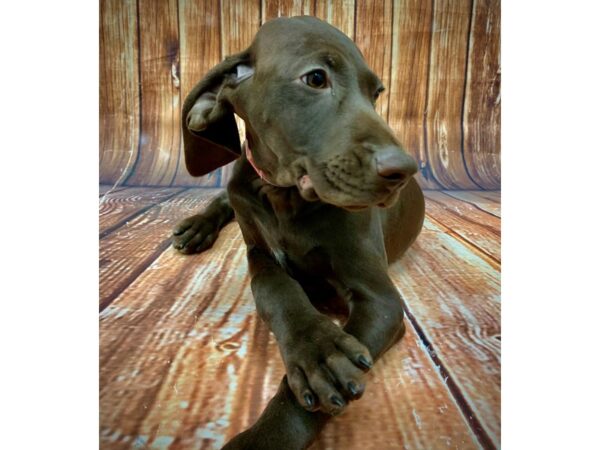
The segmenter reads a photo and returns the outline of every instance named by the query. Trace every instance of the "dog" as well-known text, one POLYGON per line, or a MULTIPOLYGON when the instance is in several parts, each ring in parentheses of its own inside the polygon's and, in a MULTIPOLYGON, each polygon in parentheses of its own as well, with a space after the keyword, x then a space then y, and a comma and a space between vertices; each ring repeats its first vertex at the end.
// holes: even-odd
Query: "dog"
POLYGON ((418 237, 424 220, 424 197, 413 175, 419 170, 414 159, 407 154, 387 124, 375 111, 375 103, 384 86, 368 67, 358 47, 342 32, 315 17, 278 18, 262 25, 249 49, 224 59, 197 84, 186 99, 182 113, 185 165, 192 176, 201 176, 237 158, 227 190, 216 197, 204 211, 182 221, 174 228, 173 246, 184 254, 204 251, 214 243, 221 228, 235 217, 246 243, 252 291, 258 314, 275 336, 287 371, 276 394, 254 425, 228 442, 224 449, 302 449, 309 446, 327 421, 364 393, 365 374, 379 357, 405 333, 400 295, 386 272, 388 264, 398 259, 418 237), (233 113, 244 119, 247 140, 241 145, 233 113), (344 315, 345 323, 339 327, 327 313, 344 315))

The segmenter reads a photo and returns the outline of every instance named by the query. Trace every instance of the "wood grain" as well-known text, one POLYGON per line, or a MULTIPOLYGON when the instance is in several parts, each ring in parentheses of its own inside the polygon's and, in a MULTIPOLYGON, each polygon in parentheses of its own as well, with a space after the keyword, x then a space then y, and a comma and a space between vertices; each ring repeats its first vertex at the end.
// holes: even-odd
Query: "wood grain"
POLYGON ((100 2, 100 38, 99 71, 99 146, 100 154, 99 161, 100 183, 119 184, 130 174, 138 154, 139 111, 138 84, 138 50, 136 4, 136 0, 105 0, 100 2))
POLYGON ((389 88, 389 106, 388 123, 394 131, 405 148, 415 159, 420 169, 417 179, 421 186, 428 189, 433 189, 441 187, 433 177, 426 150, 425 133, 425 113, 427 102, 427 94, 430 44, 431 40, 431 28, 432 2, 415 0, 401 0, 394 3, 392 48, 391 61, 391 76, 389 88))
POLYGON ((151 0, 139 0, 140 66, 141 109, 141 134, 139 154, 132 174, 126 182, 131 185, 147 184, 152 185, 170 185, 175 173, 177 162, 180 137, 179 125, 181 108, 179 70, 179 49, 177 0, 166 0, 158 2, 151 0))
POLYGON ((479 194, 479 191, 442 191, 447 195, 469 203, 480 209, 501 218, 501 206, 499 202, 493 199, 487 198, 479 194))
POLYGON ((376 108, 379 114, 387 121, 388 117, 389 97, 390 76, 392 39, 392 0, 372 1, 356 0, 356 19, 355 42, 364 55, 368 65, 381 80, 386 89, 377 100, 376 108))
POLYGON ((498 189, 500 185, 500 122, 501 118, 500 95, 500 0, 474 0, 470 41, 463 121, 464 139, 464 153, 466 166, 471 178, 480 186, 487 189, 498 189))
POLYGON ((427 152, 433 175, 442 186, 449 189, 476 189, 477 187, 467 174, 462 153, 462 115, 466 64, 471 8, 471 0, 436 0, 434 4, 431 45, 426 127, 427 143, 427 152))
POLYGON ((118 191, 114 191, 100 198, 99 213, 99 229, 100 235, 106 235, 110 230, 115 228, 140 211, 165 200, 182 191, 184 188, 155 188, 151 189, 143 188, 135 188, 129 187, 118 191))
POLYGON ((262 0, 261 12, 262 10, 261 24, 269 20, 280 17, 288 17, 302 15, 314 15, 314 6, 313 1, 309 0, 262 0))
POLYGON ((323 0, 315 2, 315 16, 331 24, 343 32, 352 39, 354 39, 355 13, 355 0, 323 0))
MULTIPOLYGON (((180 88, 183 100, 192 89, 204 76, 209 70, 221 61, 220 6, 219 0, 205 0, 201 1, 187 0, 179 0, 180 54, 180 64, 181 68, 180 81, 180 88)), ((220 186, 220 169, 205 176, 196 178, 191 176, 187 171, 182 146, 180 146, 178 156, 176 172, 172 184, 188 186, 220 186)))
POLYGON ((187 217, 200 212, 221 189, 196 189, 186 191, 172 197, 168 200, 150 208, 146 207, 144 212, 130 219, 102 240, 100 248, 100 309, 104 311, 112 301, 121 292, 161 254, 171 244, 171 231, 177 223, 187 217))
POLYGON ((420 327, 432 354, 448 374, 450 381, 458 387, 472 415, 474 429, 481 425, 484 438, 489 440, 496 448, 500 445, 500 279, 499 266, 453 237, 448 228, 426 218, 425 227, 416 243, 402 259, 391 267, 390 272, 404 299, 408 310, 420 327))
POLYGON ((501 258, 500 250, 500 219, 475 207, 471 204, 452 198, 440 192, 434 191, 425 191, 426 199, 426 210, 429 217, 442 224, 452 231, 453 235, 458 236, 476 247, 499 263, 501 258))

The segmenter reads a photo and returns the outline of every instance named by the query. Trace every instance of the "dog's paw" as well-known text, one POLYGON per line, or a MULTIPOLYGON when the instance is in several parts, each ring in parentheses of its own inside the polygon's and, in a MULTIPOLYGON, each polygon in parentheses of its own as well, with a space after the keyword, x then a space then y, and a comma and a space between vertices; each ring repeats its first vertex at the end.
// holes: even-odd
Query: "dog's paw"
POLYGON ((282 354, 286 365, 289 385, 300 404, 309 411, 321 410, 333 415, 339 414, 347 405, 347 401, 360 398, 365 390, 364 372, 370 369, 373 363, 368 349, 355 338, 345 332, 327 318, 321 318, 308 326, 295 332, 282 347, 282 354))
POLYGON ((214 221, 201 214, 199 214, 187 218, 180 222, 173 230, 173 247, 182 253, 189 254, 201 252, 212 246, 218 236, 219 228, 214 221))

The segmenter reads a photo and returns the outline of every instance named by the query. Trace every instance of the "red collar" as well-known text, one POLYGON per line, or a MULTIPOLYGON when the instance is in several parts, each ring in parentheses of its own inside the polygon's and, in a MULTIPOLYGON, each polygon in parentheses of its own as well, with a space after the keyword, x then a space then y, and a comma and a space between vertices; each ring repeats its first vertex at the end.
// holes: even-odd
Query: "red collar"
POLYGON ((252 154, 247 141, 244 141, 244 144, 243 144, 245 152, 246 158, 257 174, 263 181, 273 186, 280 187, 274 183, 268 180, 268 179, 263 171, 257 167, 252 155, 252 154))

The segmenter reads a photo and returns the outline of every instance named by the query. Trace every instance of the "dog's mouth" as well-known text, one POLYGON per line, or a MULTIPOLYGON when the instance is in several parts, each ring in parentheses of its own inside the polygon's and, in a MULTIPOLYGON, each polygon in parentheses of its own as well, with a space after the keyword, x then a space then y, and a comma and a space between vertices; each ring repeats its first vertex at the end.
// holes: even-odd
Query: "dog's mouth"
POLYGON ((395 202, 396 194, 399 189, 392 191, 387 190, 380 192, 376 192, 365 190, 360 193, 363 195, 353 195, 343 190, 331 185, 326 176, 312 176, 305 172, 297 180, 297 187, 302 198, 307 201, 320 201, 340 207, 352 212, 364 210, 370 207, 376 206, 384 208, 388 207, 395 202), (325 178, 326 182, 322 182, 321 178, 325 178))

